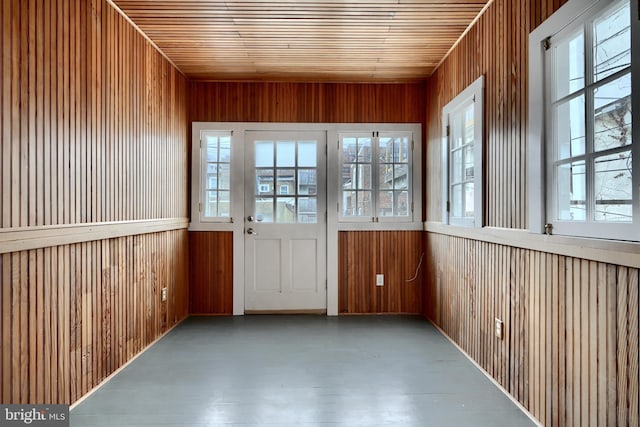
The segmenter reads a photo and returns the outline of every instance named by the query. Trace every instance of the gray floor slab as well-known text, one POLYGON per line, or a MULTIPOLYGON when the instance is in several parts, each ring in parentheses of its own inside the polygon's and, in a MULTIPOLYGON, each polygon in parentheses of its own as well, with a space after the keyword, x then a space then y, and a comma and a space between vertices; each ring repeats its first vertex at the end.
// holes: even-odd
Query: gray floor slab
POLYGON ((293 316, 194 317, 186 320, 71 412, 71 426, 407 426, 530 426, 535 425, 446 339, 430 324, 420 317, 399 316, 326 317, 325 316, 293 316))

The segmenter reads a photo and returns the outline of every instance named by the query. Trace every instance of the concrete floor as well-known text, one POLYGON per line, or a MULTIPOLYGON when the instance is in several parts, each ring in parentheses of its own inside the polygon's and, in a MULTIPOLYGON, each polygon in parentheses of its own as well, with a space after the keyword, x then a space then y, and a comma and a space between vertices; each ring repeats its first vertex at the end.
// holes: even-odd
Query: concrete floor
POLYGON ((333 317, 294 316, 195 317, 186 320, 71 412, 71 426, 267 426, 530 426, 535 425, 429 323, 420 317, 404 316, 371 316, 333 317))

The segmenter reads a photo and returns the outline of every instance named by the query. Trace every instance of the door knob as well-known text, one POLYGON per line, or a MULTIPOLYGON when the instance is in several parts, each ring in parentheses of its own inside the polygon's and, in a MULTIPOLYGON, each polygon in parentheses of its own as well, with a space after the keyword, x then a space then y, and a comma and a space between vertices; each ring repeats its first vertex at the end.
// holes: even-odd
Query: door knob
POLYGON ((247 234, 253 235, 257 235, 258 233, 253 230, 255 229, 251 228, 248 228, 247 230, 247 234))
POLYGON ((253 222, 254 221, 254 217, 250 215, 250 216, 247 217, 247 221, 249 222, 253 222))

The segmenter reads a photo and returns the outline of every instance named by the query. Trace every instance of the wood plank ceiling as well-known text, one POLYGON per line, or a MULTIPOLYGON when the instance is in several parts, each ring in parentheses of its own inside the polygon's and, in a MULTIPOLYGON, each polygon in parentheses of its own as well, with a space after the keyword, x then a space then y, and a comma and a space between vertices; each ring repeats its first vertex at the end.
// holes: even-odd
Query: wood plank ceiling
POLYGON ((486 5, 487 0, 375 0, 371 1, 321 0, 259 0, 247 1, 165 0, 111 0, 190 78, 200 80, 302 81, 381 82, 402 82, 419 80, 429 76, 451 47, 486 5))

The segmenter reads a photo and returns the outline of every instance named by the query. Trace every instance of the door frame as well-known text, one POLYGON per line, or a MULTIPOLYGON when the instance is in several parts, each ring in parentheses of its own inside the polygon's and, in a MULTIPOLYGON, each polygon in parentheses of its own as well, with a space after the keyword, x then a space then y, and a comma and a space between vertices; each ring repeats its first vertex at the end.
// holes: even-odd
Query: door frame
POLYGON ((241 315, 245 314, 244 245, 244 190, 245 186, 244 169, 245 145, 244 136, 246 131, 326 131, 327 154, 326 163, 326 193, 327 213, 326 240, 327 316, 335 316, 339 315, 338 296, 338 231, 343 230, 423 230, 421 193, 422 183, 422 126, 418 123, 283 123, 247 122, 192 122, 191 201, 191 216, 190 231, 231 231, 233 235, 233 315, 241 315), (338 147, 338 133, 368 131, 373 128, 382 131, 404 130, 413 132, 415 145, 413 165, 414 198, 415 208, 413 221, 404 223, 339 223, 338 204, 340 194, 340 153, 338 147), (201 131, 232 131, 232 165, 231 178, 232 182, 231 197, 241 203, 232 203, 231 217, 223 222, 201 222, 198 214, 200 201, 197 196, 200 186, 200 168, 193 166, 200 163, 200 137, 201 131))

